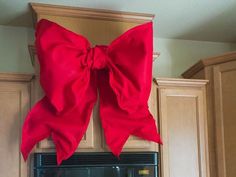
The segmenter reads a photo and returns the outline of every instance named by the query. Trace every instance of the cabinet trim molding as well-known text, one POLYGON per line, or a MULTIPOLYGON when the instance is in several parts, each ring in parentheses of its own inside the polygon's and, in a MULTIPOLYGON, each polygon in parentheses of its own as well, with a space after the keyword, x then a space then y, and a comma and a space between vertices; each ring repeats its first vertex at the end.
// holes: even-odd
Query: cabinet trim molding
POLYGON ((182 87, 201 87, 207 84, 208 82, 208 80, 192 79, 183 79, 167 78, 154 78, 153 80, 156 85, 161 86, 171 86, 175 87, 173 86, 182 87))
POLYGON ((235 51, 233 52, 229 52, 222 55, 217 56, 208 58, 202 59, 198 62, 192 66, 186 71, 181 75, 185 78, 190 78, 205 67, 207 66, 214 65, 231 61, 236 59, 236 53, 235 51))
POLYGON ((29 82, 33 79, 34 75, 32 74, 27 74, 11 73, 2 73, 1 71, 0 76, 0 81, 11 81, 20 82, 18 81, 23 82, 29 82))
POLYGON ((140 13, 132 12, 117 11, 100 9, 87 8, 67 6, 36 3, 30 3, 30 5, 33 10, 34 25, 37 21, 37 14, 55 15, 58 16, 81 18, 86 18, 102 20, 120 21, 131 22, 135 23, 136 22, 141 23, 148 22, 153 20, 154 16, 153 14, 140 13))

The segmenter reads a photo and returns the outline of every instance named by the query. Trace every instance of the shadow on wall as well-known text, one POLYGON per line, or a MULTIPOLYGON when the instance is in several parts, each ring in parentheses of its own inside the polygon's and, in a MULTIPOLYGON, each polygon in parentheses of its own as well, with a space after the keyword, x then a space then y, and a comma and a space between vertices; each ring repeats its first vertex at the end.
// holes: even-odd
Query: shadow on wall
MULTIPOLYGON (((190 27, 192 28, 187 30, 189 31, 184 31, 180 34, 176 36, 176 39, 189 39, 193 40, 200 39, 206 39, 209 41, 218 41, 225 42, 225 41, 234 43, 235 41, 236 43, 236 22, 235 18, 236 12, 236 2, 227 9, 220 11, 213 17, 209 19, 205 19, 205 21, 201 23, 194 23, 197 25, 190 27), (222 34, 223 33, 225 34, 222 36, 218 34, 222 34)), ((209 9, 214 7, 208 7, 208 11, 212 9, 209 9)))
POLYGON ((19 26, 32 27, 33 25, 32 20, 32 16, 30 7, 27 3, 23 4, 24 6, 25 7, 20 7, 23 5, 19 3, 20 4, 15 3, 11 3, 7 1, 1 1, 0 3, 1 9, 4 9, 4 14, 3 13, 0 15, 4 15, 1 18, 1 19, 5 19, 4 20, 2 24, 2 25, 11 26, 19 26), (21 8, 25 9, 22 12, 21 8), (17 9, 16 6, 19 5, 19 6, 17 9), (15 13, 12 13, 13 12, 15 13))
POLYGON ((231 46, 231 51, 236 51, 236 43, 233 43, 231 46))

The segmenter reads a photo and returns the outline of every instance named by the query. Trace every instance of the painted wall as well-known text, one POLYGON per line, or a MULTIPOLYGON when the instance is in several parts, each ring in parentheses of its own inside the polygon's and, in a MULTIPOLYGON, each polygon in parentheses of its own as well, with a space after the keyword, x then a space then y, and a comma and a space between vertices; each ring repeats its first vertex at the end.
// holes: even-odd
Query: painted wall
MULTIPOLYGON (((161 53, 160 57, 154 62, 153 77, 177 77, 189 67, 198 61, 199 59, 224 53, 225 52, 236 50, 236 44, 228 43, 205 42, 201 41, 175 40, 177 39, 166 39, 154 38, 154 46, 155 50, 161 53)), ((21 27, 12 27, 0 26, 0 72, 8 72, 29 73, 33 73, 33 68, 31 64, 27 46, 29 44, 33 44, 34 38, 34 33, 33 29, 21 27)))
POLYGON ((180 77, 181 74, 191 66, 201 59, 208 57, 219 55, 223 53, 236 50, 236 44, 232 43, 211 42, 201 41, 180 40, 174 39, 166 39, 154 38, 154 50, 160 52, 160 55, 154 63, 154 68, 153 73, 154 77, 158 76, 159 77, 180 77))
POLYGON ((33 29, 21 27, 0 26, 0 72, 13 72, 28 73, 32 73, 33 69, 30 61, 30 57, 28 51, 28 47, 27 47, 29 43, 32 43, 34 34, 33 29))

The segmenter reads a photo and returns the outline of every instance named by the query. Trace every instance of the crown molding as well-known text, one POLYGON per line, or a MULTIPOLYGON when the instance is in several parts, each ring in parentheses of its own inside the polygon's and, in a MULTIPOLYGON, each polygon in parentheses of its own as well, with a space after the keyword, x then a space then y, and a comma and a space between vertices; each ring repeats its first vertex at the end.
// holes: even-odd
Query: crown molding
POLYGON ((173 78, 154 78, 153 80, 155 84, 159 87, 160 85, 160 87, 165 86, 182 87, 202 87, 202 86, 207 84, 209 82, 208 80, 192 79, 173 78))
POLYGON ((136 23, 142 23, 149 22, 153 20, 154 16, 153 14, 140 13, 132 12, 116 11, 100 9, 84 8, 80 7, 76 7, 57 5, 46 4, 36 3, 30 3, 30 5, 33 11, 33 15, 34 23, 36 23, 38 18, 37 19, 38 15, 46 15, 61 16, 66 17, 83 18, 87 18, 103 20, 118 21, 122 21, 136 23))
POLYGON ((225 54, 217 56, 207 58, 203 59, 202 59, 192 66, 181 75, 185 78, 190 78, 195 74, 204 68, 208 66, 214 65, 227 62, 234 60, 236 60, 236 51, 232 52, 226 53, 225 54))
POLYGON ((8 81, 23 82, 29 82, 33 79, 34 75, 33 74, 29 74, 15 73, 0 73, 0 81, 8 81))

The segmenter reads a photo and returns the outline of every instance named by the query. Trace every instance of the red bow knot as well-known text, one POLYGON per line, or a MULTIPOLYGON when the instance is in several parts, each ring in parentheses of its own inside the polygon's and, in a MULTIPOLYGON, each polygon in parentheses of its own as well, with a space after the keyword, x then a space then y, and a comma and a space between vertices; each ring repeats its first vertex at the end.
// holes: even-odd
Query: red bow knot
POLYGON ((107 48, 109 47, 105 46, 96 46, 92 48, 89 48, 87 51, 87 56, 85 57, 86 61, 82 61, 82 66, 88 67, 92 69, 102 69, 106 68, 107 65, 106 64, 108 59, 107 48))
POLYGON ((101 122, 107 144, 113 153, 118 156, 129 136, 132 135, 151 141, 162 143, 156 127, 155 121, 149 111, 147 103, 151 89, 152 75, 152 59, 153 49, 152 22, 143 24, 129 30, 115 40, 109 46, 96 46, 91 48, 87 39, 47 20, 42 20, 37 24, 36 33, 36 43, 35 41, 40 68, 40 82, 45 94, 44 98, 39 101, 31 110, 28 114, 23 125, 21 151, 25 160, 36 143, 50 136, 51 136, 56 147, 58 165, 63 160, 67 159, 73 154, 86 131, 91 115, 92 110, 97 100, 97 95, 99 92, 99 110, 101 122))

